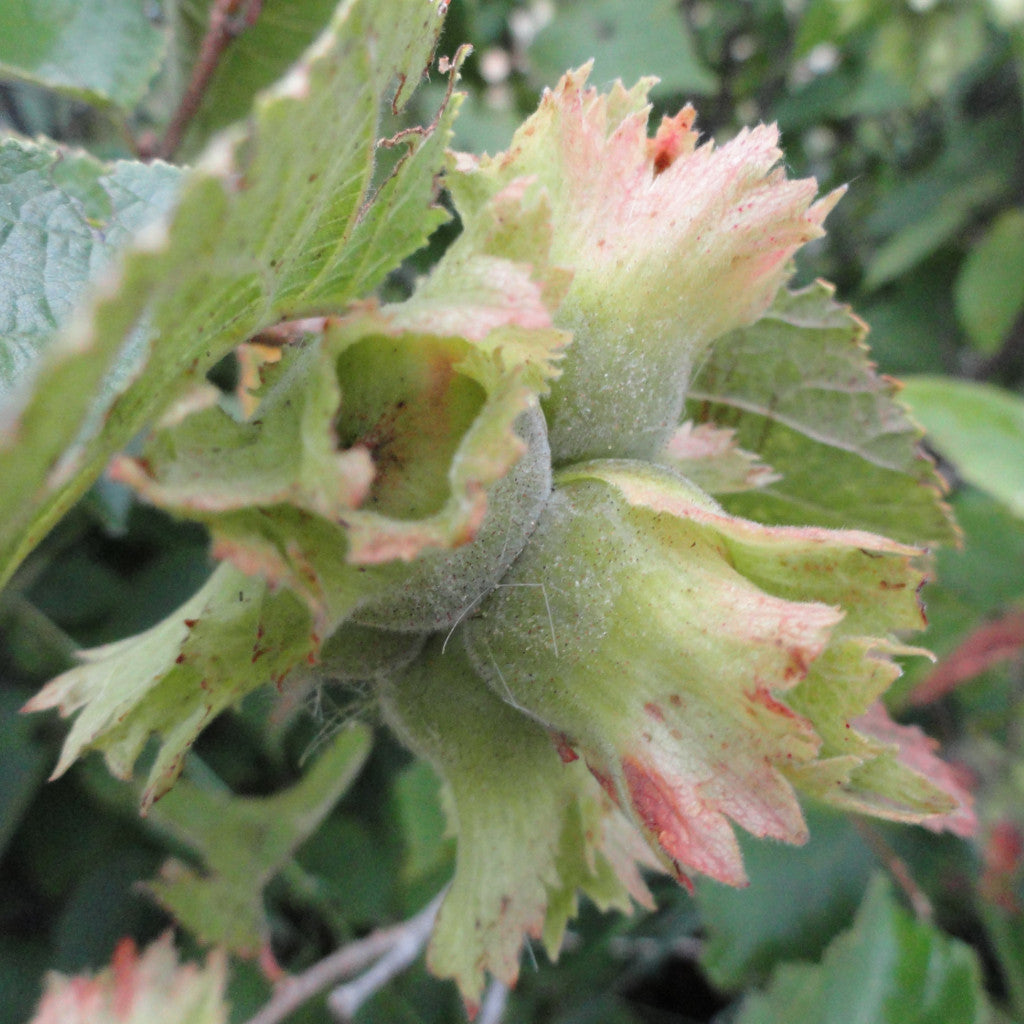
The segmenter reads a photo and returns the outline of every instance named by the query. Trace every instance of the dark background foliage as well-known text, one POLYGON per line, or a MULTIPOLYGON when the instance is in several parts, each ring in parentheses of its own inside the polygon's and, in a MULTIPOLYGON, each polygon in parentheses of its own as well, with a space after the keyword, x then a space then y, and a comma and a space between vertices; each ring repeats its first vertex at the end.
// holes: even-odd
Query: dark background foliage
MULTIPOLYGON (((1024 8, 1020 0, 592 0, 453 0, 441 51, 472 42, 456 146, 495 153, 563 70, 595 57, 594 83, 656 74, 656 114, 695 102, 700 130, 723 141, 746 124, 778 120, 790 175, 817 177, 824 191, 848 182, 849 193, 829 219, 829 236, 800 256, 799 280, 826 277, 870 324, 873 354, 883 373, 990 382, 1018 395, 1024 386, 1024 8)), ((811 808, 812 841, 799 851, 744 841, 753 884, 741 893, 702 883, 694 895, 657 880, 658 913, 626 919, 584 908, 557 967, 528 949, 507 1022, 650 1022, 831 1020, 827 993, 868 977, 902 977, 906 984, 872 1020, 985 1020, 969 947, 996 1013, 1024 1020, 1024 840, 1024 525, 1004 487, 1021 476, 1024 441, 1018 421, 992 424, 984 443, 1004 471, 988 481, 970 473, 972 453, 958 450, 943 464, 965 544, 938 554, 938 579, 926 593, 931 626, 923 642, 945 658, 971 637, 982 653, 969 667, 953 658, 944 693, 923 703, 909 699, 928 667, 912 666, 894 694, 894 709, 939 738, 975 787, 982 831, 970 842, 854 821, 811 808), (820 998, 800 1017, 783 1014, 791 961, 819 962, 818 973, 800 976, 820 998), (914 963, 939 971, 941 992, 913 994, 914 963), (881 871, 895 880, 887 891, 870 881, 881 871), (772 996, 741 1001, 770 982, 772 996)), ((27 1020, 47 968, 68 972, 103 965, 122 934, 152 940, 169 922, 139 884, 155 876, 168 855, 190 856, 178 836, 136 816, 133 788, 112 781, 96 758, 47 784, 65 727, 51 716, 24 717, 17 709, 82 646, 108 642, 161 620, 210 572, 205 535, 134 503, 119 488, 101 482, 31 557, 0 602, 0 1023, 27 1020)), ((432 777, 382 734, 358 782, 266 890, 276 957, 289 970, 300 970, 344 942, 417 909, 447 878, 452 857, 432 777)), ((171 42, 161 74, 131 102, 131 115, 12 79, 0 83, 0 126, 29 135, 44 133, 112 158, 165 123, 195 55, 207 13, 203 0, 156 0, 141 7, 171 42)), ((281 718, 272 693, 256 698, 206 731, 189 763, 189 780, 246 795, 265 795, 299 779, 303 762, 360 709, 358 696, 313 687, 299 713, 281 718)), ((328 0, 266 0, 260 20, 229 49, 183 142, 183 156, 195 155, 211 132, 244 113, 254 89, 273 80, 323 24, 334 4, 328 0)), ((458 1021, 462 1012, 451 986, 434 981, 419 966, 374 998, 360 1021, 458 1021)), ((254 964, 237 962, 233 972, 234 1019, 242 1021, 266 999, 268 988, 254 964)), ((433 110, 444 85, 435 78, 420 93, 419 110, 433 110)), ((296 1022, 328 1019, 316 1001, 294 1016, 296 1022)), ((0 61, 14 38, 0 29, 0 61)))

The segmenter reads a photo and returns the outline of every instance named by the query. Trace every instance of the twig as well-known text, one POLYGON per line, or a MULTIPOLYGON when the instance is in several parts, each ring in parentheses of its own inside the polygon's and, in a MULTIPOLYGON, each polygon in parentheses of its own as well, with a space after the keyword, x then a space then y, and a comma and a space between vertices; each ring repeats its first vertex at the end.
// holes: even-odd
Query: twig
POLYGON ((922 921, 931 922, 934 918, 934 911, 930 900, 914 879, 905 863, 892 848, 883 836, 874 826, 854 815, 851 819, 857 831, 874 854, 880 860, 906 896, 917 918, 922 921))
POLYGON ((410 958, 409 963, 417 955, 427 938, 446 890, 444 890, 425 908, 413 917, 397 925, 379 930, 358 941, 348 944, 317 963, 301 974, 290 978, 280 984, 269 1002, 245 1024, 278 1024, 294 1011, 319 993, 342 979, 354 975, 380 960, 405 941, 409 933, 419 936, 416 951, 410 958))
POLYGON ((484 995, 475 1024, 500 1024, 503 1015, 506 1008, 509 994, 508 986, 499 980, 493 979, 484 995))
POLYGON ((419 955, 429 937, 444 894, 441 893, 417 915, 406 922, 392 947, 368 970, 350 983, 335 988, 328 998, 328 1007, 333 1017, 343 1024, 348 1024, 363 1003, 398 974, 407 968, 419 955))
POLYGON ((164 159, 170 159, 178 148, 188 125, 195 114, 224 52, 233 40, 246 28, 255 24, 262 6, 262 0, 214 0, 210 13, 209 24, 189 83, 156 151, 156 155, 164 159))

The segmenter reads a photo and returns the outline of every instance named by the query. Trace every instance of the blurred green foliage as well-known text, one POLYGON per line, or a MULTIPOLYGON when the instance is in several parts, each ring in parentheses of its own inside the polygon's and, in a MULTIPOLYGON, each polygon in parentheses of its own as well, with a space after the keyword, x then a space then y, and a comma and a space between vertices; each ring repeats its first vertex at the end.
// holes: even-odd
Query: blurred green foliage
MULTIPOLYGON (((824 192, 848 182, 850 191, 829 219, 829 236, 800 256, 799 279, 828 278, 871 326, 870 343, 883 373, 928 375, 907 392, 934 441, 964 535, 963 546, 938 554, 938 577, 925 594, 933 625, 922 642, 946 657, 988 620, 1024 603, 1024 540, 1020 478, 1024 418, 1024 0, 631 0, 453 0, 442 44, 445 54, 471 41, 455 145, 495 153, 562 70, 595 58, 594 82, 656 74, 659 113, 694 101, 700 129, 722 141, 750 122, 778 120, 790 173, 817 177, 824 192)), ((982 831, 973 843, 813 814, 811 843, 801 851, 745 844, 753 885, 742 893, 703 883, 694 895, 659 884, 659 912, 627 920, 585 910, 558 966, 528 961, 504 1019, 527 1022, 650 1022, 834 1020, 843 995, 883 976, 889 987, 859 1021, 904 1021, 891 1007, 916 999, 924 1021, 1024 1020, 1024 639, 924 707, 908 701, 928 668, 916 663, 896 692, 973 782, 982 831), (889 888, 868 879, 888 870, 933 917, 912 918, 889 888), (926 1006, 917 998, 926 977, 935 983, 926 1006)), ((204 868, 174 829, 135 815, 134 794, 89 764, 47 785, 64 727, 50 717, 24 718, 16 709, 81 646, 106 642, 157 622, 196 590, 210 570, 203 532, 171 522, 104 482, 93 491, 25 563, 0 604, 0 1024, 28 1018, 46 968, 73 970, 105 964, 121 934, 153 938, 168 921, 139 887, 172 855, 204 868)), ((41 24, 42 0, 21 0, 0 14, 0 129, 73 141, 104 157, 130 154, 130 141, 164 127, 195 56, 209 6, 205 0, 120 4, 117 33, 83 1, 68 25, 41 24), (43 59, 42 32, 84 58, 79 66, 43 59)), ((317 830, 266 884, 264 908, 277 959, 290 970, 302 969, 346 941, 416 910, 442 886, 452 863, 434 778, 381 735, 364 769, 317 830)), ((358 698, 311 685, 289 708, 261 693, 204 733, 191 760, 189 784, 261 798, 296 784, 304 764, 360 711, 358 698)), ((252 91, 274 80, 315 34, 333 5, 329 0, 266 0, 260 21, 229 52, 185 140, 184 155, 195 155, 211 132, 245 113, 252 91)), ((384 990, 361 1013, 359 1021, 441 1022, 461 1019, 452 988, 430 980, 421 965, 384 990)), ((269 989, 252 963, 236 962, 231 993, 238 1022, 260 1006, 269 989)), ((420 90, 418 110, 433 111, 442 86, 435 79, 420 90)), ((312 1002, 293 1021, 326 1021, 322 1003, 312 1002)))

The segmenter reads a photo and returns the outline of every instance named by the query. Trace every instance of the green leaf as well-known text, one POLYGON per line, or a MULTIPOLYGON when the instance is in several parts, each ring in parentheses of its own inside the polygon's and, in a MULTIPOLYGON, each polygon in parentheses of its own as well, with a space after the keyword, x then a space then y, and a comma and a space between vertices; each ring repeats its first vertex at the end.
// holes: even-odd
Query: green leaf
POLYGON ((539 33, 529 50, 531 72, 545 85, 553 84, 567 68, 577 66, 592 58, 595 62, 595 77, 601 81, 634 78, 638 67, 659 79, 654 95, 677 94, 710 94, 718 87, 716 77, 700 57, 680 9, 668 0, 647 0, 639 17, 637 11, 614 0, 600 0, 583 4, 565 0, 558 0, 551 22, 539 33))
POLYGON ((291 592, 269 593, 264 582, 246 576, 229 566, 221 566, 202 589, 172 615, 143 634, 82 653, 83 663, 51 681, 24 708, 29 712, 59 707, 62 717, 80 711, 66 739, 53 777, 59 776, 87 749, 102 750, 112 774, 128 779, 138 756, 151 733, 162 737, 141 801, 144 812, 175 783, 186 753, 199 733, 218 713, 258 687, 279 681, 317 648, 305 606, 291 592))
POLYGON ((401 873, 407 881, 416 881, 452 864, 453 844, 445 832, 445 818, 440 796, 440 782, 437 775, 425 761, 417 761, 398 776, 394 789, 395 810, 401 828, 405 849, 401 873))
POLYGON ((765 979, 775 964, 786 959, 818 957, 826 944, 853 915, 876 862, 846 816, 812 807, 806 811, 811 840, 803 847, 792 849, 740 837, 750 882, 749 889, 738 891, 698 879, 696 896, 708 938, 700 960, 714 986, 733 991, 765 979))
POLYGON ((630 896, 650 906, 650 898, 633 861, 649 862, 641 845, 623 829, 624 822, 580 760, 564 764, 545 730, 496 697, 474 673, 459 642, 447 648, 438 636, 412 668, 380 689, 385 719, 414 751, 429 760, 447 784, 449 824, 458 844, 455 878, 439 914, 427 961, 437 975, 454 978, 470 1008, 478 1003, 487 971, 509 985, 516 981, 524 935, 543 939, 550 956, 556 957, 568 919, 576 912, 577 887, 588 893, 600 906, 629 910, 630 896))
POLYGON ((139 230, 171 207, 183 172, 161 162, 147 165, 123 161, 106 166, 89 155, 47 143, 8 138, 0 141, 0 262, 6 269, 0 280, 0 407, 37 372, 39 358, 82 297, 87 285, 100 277, 115 253, 139 230))
MULTIPOLYGON (((395 843, 390 816, 384 818, 375 829, 358 816, 335 812, 329 816, 301 847, 295 856, 299 867, 313 883, 309 890, 310 901, 326 910, 337 924, 360 930, 377 925, 392 917, 399 902, 395 893, 401 882, 401 860, 395 843)), ((427 898, 431 898, 445 881, 447 876, 432 878, 427 898)))
POLYGON ((875 702, 900 671, 887 655, 913 651, 888 639, 892 632, 922 628, 920 551, 867 532, 766 526, 729 515, 689 482, 665 468, 628 460, 596 460, 557 473, 554 490, 529 543, 502 582, 467 619, 462 632, 476 671, 502 699, 545 725, 586 762, 633 820, 667 870, 683 880, 690 870, 736 886, 747 881, 733 823, 757 836, 800 845, 808 837, 795 789, 879 816, 965 831, 973 823, 962 798, 918 734, 900 734, 875 702))
POLYGON ((897 10, 880 19, 867 55, 868 79, 887 84, 888 88, 880 91, 874 108, 863 104, 851 104, 852 109, 867 113, 896 109, 892 97, 905 97, 899 105, 917 107, 951 92, 952 84, 984 53, 986 31, 984 13, 980 7, 972 6, 953 11, 936 6, 920 13, 897 10))
POLYGON ((969 198, 978 201, 988 197, 992 190, 991 185, 983 179, 963 188, 966 193, 969 189, 976 195, 966 196, 961 194, 944 196, 924 217, 895 234, 875 251, 866 266, 863 288, 869 292, 897 279, 929 256, 944 244, 958 236, 971 217, 972 212, 969 198))
POLYGON ((979 208, 983 208, 1011 192, 1013 179, 1013 148, 1005 146, 1005 118, 994 116, 956 124, 940 157, 887 192, 871 213, 867 226, 870 232, 882 241, 867 263, 863 288, 869 291, 895 280, 943 247, 961 244, 963 230, 979 208))
POLYGON ((279 872, 299 846, 318 827, 359 772, 371 747, 371 731, 363 725, 342 730, 296 785, 271 797, 242 798, 223 791, 207 791, 184 779, 150 811, 150 821, 190 847, 200 859, 206 871, 201 874, 173 859, 161 868, 161 877, 148 883, 148 889, 176 920, 206 944, 221 945, 240 955, 255 956, 269 941, 270 931, 263 900, 263 887, 279 872))
POLYGON ((128 112, 142 98, 159 67, 166 48, 165 34, 151 16, 151 8, 137 0, 6 0, 0 7, 0 77, 12 78, 48 87, 75 98, 98 104, 112 104, 128 112))
POLYGON ((458 155, 455 180, 464 193, 497 195, 527 176, 546 190, 551 207, 551 261, 573 270, 572 282, 553 322, 574 334, 544 407, 555 466, 595 457, 647 457, 659 450, 675 429, 690 376, 716 338, 761 316, 790 273, 790 257, 805 243, 823 234, 822 221, 840 197, 839 190, 816 201, 817 183, 812 179, 788 180, 779 168, 778 130, 764 125, 742 132, 719 149, 710 142, 699 145, 692 106, 662 120, 653 139, 647 136, 649 78, 627 90, 618 82, 606 94, 586 85, 590 66, 566 74, 517 132, 508 151, 493 158, 458 155))
POLYGON ((955 285, 955 293, 957 314, 974 347, 985 353, 995 352, 1006 340, 1011 328, 1024 307, 1024 207, 1004 211, 995 221, 981 240, 974 245, 965 260, 955 285))
MULTIPOLYGON (((255 23, 244 28, 231 42, 222 55, 186 134, 183 150, 190 154, 214 132, 246 116, 255 93, 267 87, 284 74, 329 22, 339 0, 263 0, 255 23)), ((180 43, 192 39, 198 41, 205 30, 208 3, 203 3, 197 12, 187 4, 176 4, 175 15, 186 22, 177 27, 176 37, 180 43), (195 24, 187 24, 190 18, 195 18, 195 24)), ((188 46, 180 74, 181 79, 190 70, 198 54, 198 46, 188 46)))
POLYGON ((864 343, 865 327, 847 308, 832 301, 833 289, 821 281, 796 293, 781 292, 771 310, 751 327, 735 331, 718 342, 688 394, 687 415, 696 421, 734 428, 739 446, 758 455, 781 478, 758 490, 722 497, 730 511, 761 522, 864 528, 912 543, 950 543, 957 537, 948 510, 940 498, 942 483, 919 446, 920 432, 895 399, 897 385, 876 373, 864 343))
POLYGON ((280 319, 341 307, 374 287, 405 255, 419 247, 446 214, 432 206, 452 109, 429 129, 413 130, 388 144, 405 154, 371 197, 381 104, 397 77, 404 83, 394 101, 401 106, 424 70, 441 25, 435 8, 418 0, 351 0, 341 6, 330 27, 279 85, 257 99, 251 120, 214 140, 184 181, 174 214, 139 235, 123 260, 63 334, 52 358, 10 413, 0 443, 0 473, 5 483, 0 519, 0 581, 6 578, 25 554, 98 475, 109 457, 238 342, 280 319))
POLYGON ((950 123, 943 148, 934 160, 924 164, 920 170, 900 178, 879 194, 879 200, 867 213, 866 227, 873 238, 882 241, 933 216, 937 209, 958 205, 968 208, 986 204, 1012 193, 1014 150, 1005 144, 1005 117, 997 113, 982 117, 970 117, 950 123))
POLYGON ((1018 1021, 1024 1014, 1024 923, 1015 905, 1014 897, 1010 895, 1004 905, 997 895, 995 899, 987 897, 984 891, 987 879, 981 882, 982 891, 979 907, 989 942, 997 959, 1008 993, 1008 1001, 1018 1021))
POLYGON ((227 1024, 229 1017, 225 995, 227 980, 227 959, 222 952, 211 953, 204 968, 194 964, 179 965, 172 934, 169 930, 140 955, 131 939, 124 939, 116 950, 111 964, 93 976, 83 975, 68 977, 54 973, 47 975, 45 992, 31 1024, 123 1024, 227 1024))
POLYGON ((761 462, 756 455, 743 450, 736 444, 735 431, 708 422, 695 427, 691 421, 686 421, 671 437, 659 457, 659 461, 679 472, 711 495, 735 493, 763 487, 779 478, 770 467, 761 462))
POLYGON ((930 442, 953 463, 962 477, 1006 504, 1016 515, 1024 517, 1024 448, 1021 443, 1024 432, 1024 399, 992 385, 939 377, 921 376, 908 379, 902 395, 927 430, 930 442))
POLYGON ((980 966, 970 946, 948 937, 928 923, 916 920, 898 905, 887 882, 879 876, 870 887, 852 928, 833 942, 819 965, 783 965, 777 970, 766 992, 746 999, 735 1024, 831 1024, 836 1021, 856 1024, 987 1024, 992 1014, 983 989, 980 966))
POLYGON ((502 574, 521 549, 550 490, 550 454, 537 396, 544 393, 567 335, 551 326, 551 313, 567 283, 564 271, 548 268, 548 205, 538 190, 521 182, 480 203, 462 201, 463 233, 408 301, 379 307, 369 302, 345 316, 330 318, 269 365, 257 366, 253 348, 241 353, 260 385, 231 403, 217 402, 213 389, 197 390, 176 419, 156 431, 139 459, 119 458, 111 471, 153 503, 210 525, 217 554, 306 596, 322 636, 328 636, 359 603, 357 621, 386 629, 425 632, 449 628, 502 574))

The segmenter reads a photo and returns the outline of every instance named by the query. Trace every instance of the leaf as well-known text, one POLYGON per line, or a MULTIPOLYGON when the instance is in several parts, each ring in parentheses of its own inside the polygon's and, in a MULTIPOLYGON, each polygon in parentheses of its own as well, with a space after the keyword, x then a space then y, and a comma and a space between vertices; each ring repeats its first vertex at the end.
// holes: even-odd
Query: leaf
POLYGON ((957 314, 973 346, 985 354, 995 352, 1006 340, 1015 321, 1024 309, 1024 207, 1003 212, 968 253, 955 283, 955 294, 957 314))
POLYGON ((402 876, 408 882, 414 882, 431 875, 441 868, 451 868, 454 858, 454 844, 449 836, 445 835, 445 819, 440 797, 440 779, 425 761, 416 761, 398 776, 394 789, 394 804, 405 847, 402 865, 402 876))
POLYGON ((0 8, 0 76, 42 85, 86 102, 115 105, 128 113, 142 98, 158 70, 166 48, 165 35, 144 4, 131 0, 76 0, 72 2, 44 2, 40 0, 6 0, 0 8))
POLYGON ((689 483, 664 468, 623 460, 596 460, 558 473, 553 494, 528 545, 505 578, 462 627, 475 669, 502 699, 544 724, 579 755, 630 815, 666 868, 683 881, 688 869, 737 886, 747 881, 731 822, 758 836, 800 845, 808 837, 794 787, 831 802, 904 821, 933 820, 939 827, 960 827, 959 792, 929 768, 928 778, 901 762, 891 736, 875 739, 856 722, 900 672, 888 655, 913 651, 888 639, 891 631, 923 628, 924 618, 915 594, 923 579, 918 550, 866 532, 765 526, 727 514, 689 483))
POLYGON ((174 784, 186 753, 201 730, 219 713, 256 688, 278 681, 316 653, 317 646, 305 607, 291 592, 269 593, 265 584, 225 565, 215 572, 206 585, 174 614, 142 634, 82 653, 83 663, 51 681, 25 705, 26 712, 58 708, 63 717, 79 713, 65 741, 53 778, 62 774, 87 749, 101 750, 113 775, 130 779, 134 764, 150 734, 160 734, 161 741, 142 796, 143 813, 174 784))
POLYGON ((875 251, 866 267, 863 288, 867 293, 895 280, 912 269, 942 246, 958 237, 970 219, 972 208, 991 193, 992 185, 984 179, 974 183, 968 195, 944 196, 927 216, 896 233, 875 251))
POLYGON ((763 487, 779 479, 778 474, 759 460, 757 456, 738 447, 734 430, 707 423, 697 426, 687 420, 671 437, 659 457, 659 461, 681 473, 711 495, 717 495, 740 492, 763 487))
MULTIPOLYGON (((1005 116, 998 114, 986 117, 969 117, 951 126, 939 157, 887 189, 870 213, 866 227, 879 243, 868 261, 863 286, 866 292, 897 281, 941 250, 962 245, 963 230, 978 213, 1013 193, 1012 151, 1005 145, 1005 116)), ((891 80, 882 87, 890 101, 896 85, 891 80)))
POLYGON ((895 17, 880 17, 870 45, 861 102, 851 101, 851 109, 863 113, 879 113, 905 106, 919 107, 952 91, 952 85, 984 52, 986 31, 985 18, 981 8, 968 8, 952 11, 940 8, 932 8, 924 12, 895 10, 895 17), (874 101, 873 107, 864 103, 864 92, 874 101))
POLYGON ((885 190, 876 206, 870 210, 867 228, 874 239, 881 241, 899 234, 933 218, 945 222, 947 210, 959 207, 969 216, 975 209, 989 205, 1012 193, 1013 153, 1005 144, 1005 118, 999 112, 986 116, 961 119, 950 126, 941 152, 935 160, 925 163, 921 170, 906 176, 885 190))
MULTIPOLYGON (((918 802, 927 803, 927 789, 951 796, 957 805, 948 812, 920 818, 920 824, 934 832, 948 831, 967 838, 977 831, 978 822, 972 808, 973 800, 961 776, 953 766, 941 760, 937 755, 939 744, 916 726, 902 725, 892 720, 882 702, 878 701, 850 724, 857 733, 889 748, 888 752, 880 750, 854 773, 846 795, 852 810, 862 810, 899 821, 910 820, 904 809, 918 802), (854 792, 855 787, 868 794, 866 798, 854 792)), ((832 801, 842 807, 844 798, 832 801)))
POLYGON ((568 284, 565 272, 548 266, 548 204, 535 190, 515 185, 477 205, 463 203, 463 233, 408 301, 381 306, 366 301, 344 316, 328 318, 276 361, 259 368, 260 383, 235 404, 211 403, 211 389, 198 390, 156 431, 139 458, 119 458, 112 473, 155 504, 207 524, 215 536, 215 554, 304 595, 315 615, 318 633, 327 637, 354 609, 358 623, 406 631, 448 629, 502 574, 524 545, 550 487, 550 457, 538 397, 546 391, 567 335, 551 326, 551 314, 568 284))
MULTIPOLYGON (((0 284, 0 410, 38 370, 39 358, 91 283, 95 281, 133 234, 171 208, 183 173, 179 169, 159 162, 147 165, 122 161, 107 166, 88 155, 48 143, 7 138, 0 141, 0 261, 6 268, 0 284)), ((5 408, 0 415, 2 427, 10 413, 5 408)))
POLYGON ((306 838, 314 832, 355 778, 371 749, 371 730, 361 726, 342 730, 296 785, 266 798, 236 797, 227 792, 204 790, 184 779, 150 811, 149 821, 194 850, 206 870, 201 874, 174 859, 161 868, 161 877, 147 883, 147 889, 180 924, 206 944, 223 946, 237 955, 254 956, 270 942, 270 925, 264 908, 263 889, 306 838))
MULTIPOLYGON (((329 22, 339 0, 262 0, 256 20, 235 36, 220 58, 203 96, 199 108, 189 125, 182 150, 189 155, 215 132, 246 116, 254 95, 269 86, 284 74, 329 22)), ((196 10, 180 3, 169 16, 179 21, 174 27, 175 40, 180 48, 179 91, 198 56, 198 43, 207 26, 207 4, 196 10)))
POLYGON ((240 341, 280 319, 341 307, 374 287, 406 255, 420 246, 446 214, 432 205, 452 110, 426 129, 410 131, 392 143, 405 155, 372 195, 380 104, 397 77, 404 84, 394 102, 403 103, 426 65, 441 24, 433 7, 418 0, 352 1, 342 4, 328 29, 280 84, 257 99, 251 120, 213 141, 184 181, 175 210, 165 221, 148 226, 64 333, 47 365, 22 397, 0 442, 0 475, 5 480, 0 531, 0 580, 5 579, 38 539, 98 475, 108 458, 240 341))
POLYGON ((748 997, 737 1018, 737 1024, 787 1024, 793 1020, 806 1024, 824 1024, 838 1020, 876 1024, 988 1024, 992 1014, 982 984, 980 966, 970 946, 944 935, 932 925, 915 920, 895 902, 888 883, 880 877, 872 884, 851 929, 833 942, 819 965, 785 964, 779 967, 765 993, 748 997))
POLYGON ((859 903, 876 862, 845 815, 812 806, 807 809, 810 838, 806 845, 796 849, 740 838, 750 882, 749 889, 738 891, 701 879, 696 881, 696 897, 707 938, 700 962, 713 985, 724 990, 738 990, 764 980, 777 963, 786 959, 818 957, 829 940, 850 920, 859 903))
POLYGON ((688 393, 687 414, 697 422, 735 429, 738 444, 767 463, 781 478, 755 491, 723 498, 730 511, 761 522, 864 528, 912 543, 950 543, 957 538, 948 509, 940 500, 942 483, 919 445, 920 432, 896 400, 897 385, 876 373, 864 346, 865 326, 844 306, 834 304, 832 287, 820 282, 795 293, 780 292, 774 305, 760 320, 719 340, 688 393))
POLYGON ((622 830, 622 820, 581 763, 563 763, 545 730, 494 696, 474 674, 458 643, 446 649, 440 636, 429 643, 425 657, 380 690, 385 719, 413 750, 430 761, 449 787, 449 825, 458 842, 455 877, 441 909, 428 953, 428 966, 440 976, 454 978, 469 1008, 477 1006, 487 973, 510 985, 517 979, 523 936, 542 937, 550 956, 556 957, 568 918, 576 911, 576 888, 588 893, 600 906, 629 910, 630 896, 650 906, 650 898, 633 861, 647 856, 622 830))
POLYGON ((720 149, 709 143, 698 146, 691 106, 662 121, 654 140, 647 137, 649 78, 628 91, 618 82, 606 95, 585 86, 590 67, 567 74, 516 134, 508 151, 492 158, 458 155, 453 182, 465 191, 495 195, 520 178, 536 178, 551 203, 551 263, 573 268, 572 284, 554 319, 555 326, 574 332, 562 364, 562 373, 544 404, 555 466, 590 457, 648 457, 661 448, 678 424, 680 408, 692 371, 716 337, 761 315, 790 271, 789 259, 800 246, 823 233, 821 224, 841 193, 813 201, 818 187, 812 179, 789 181, 779 167, 778 130, 767 125, 743 131, 720 149))
POLYGON ((1024 517, 1024 453, 1020 441, 1024 433, 1024 400, 993 385, 939 377, 916 376, 905 382, 903 397, 928 432, 929 441, 952 463, 963 478, 1001 501, 1018 516, 1024 517))
POLYGON ((555 6, 552 18, 538 34, 528 51, 531 76, 545 85, 555 81, 567 67, 577 66, 592 58, 597 76, 602 82, 629 77, 640 66, 657 79, 653 95, 660 97, 669 94, 710 94, 717 88, 716 77, 700 58, 688 27, 679 9, 666 0, 654 0, 645 4, 642 18, 613 0, 579 4, 561 0, 555 6))
POLYGON ((68 977, 52 973, 47 976, 45 993, 30 1024, 228 1024, 228 1008, 225 1000, 227 972, 226 957, 220 952, 211 953, 203 969, 194 964, 178 965, 171 932, 167 932, 140 955, 131 939, 124 939, 116 949, 111 965, 93 976, 68 977))

